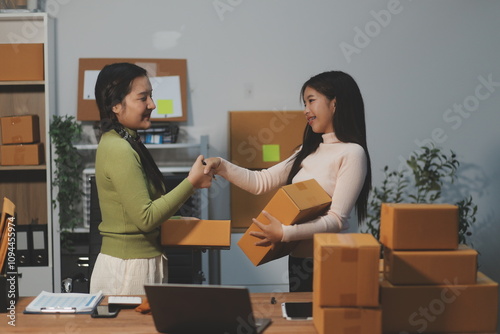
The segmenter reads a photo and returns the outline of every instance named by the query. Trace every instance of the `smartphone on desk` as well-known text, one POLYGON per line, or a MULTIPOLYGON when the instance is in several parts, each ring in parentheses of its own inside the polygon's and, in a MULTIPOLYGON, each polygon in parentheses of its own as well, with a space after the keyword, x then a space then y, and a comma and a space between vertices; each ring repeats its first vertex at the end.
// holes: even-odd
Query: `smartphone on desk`
POLYGON ((312 302, 286 302, 281 304, 283 317, 288 320, 312 320, 312 302))
POLYGON ((118 307, 114 307, 110 305, 97 305, 91 315, 92 318, 112 318, 116 317, 120 310, 120 308, 118 307))

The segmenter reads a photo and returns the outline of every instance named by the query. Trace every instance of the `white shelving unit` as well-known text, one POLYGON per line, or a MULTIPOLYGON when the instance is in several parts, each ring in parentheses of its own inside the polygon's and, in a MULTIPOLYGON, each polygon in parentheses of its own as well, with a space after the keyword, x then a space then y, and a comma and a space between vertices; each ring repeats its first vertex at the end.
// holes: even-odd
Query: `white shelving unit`
POLYGON ((44 164, 36 166, 0 166, 0 196, 8 196, 16 205, 16 210, 19 224, 26 224, 33 220, 38 220, 38 224, 47 224, 48 242, 48 266, 41 266, 19 267, 19 295, 24 296, 35 296, 43 290, 52 291, 60 283, 54 279, 53 270, 59 266, 58 253, 54 237, 55 230, 52 217, 52 196, 51 181, 52 175, 50 138, 48 133, 51 115, 55 109, 55 86, 54 82, 55 65, 53 48, 54 32, 53 20, 45 13, 12 13, 0 13, 0 44, 43 44, 43 53, 44 81, 0 81, 0 116, 7 116, 33 114, 39 116, 40 134, 40 141, 44 147, 44 164))

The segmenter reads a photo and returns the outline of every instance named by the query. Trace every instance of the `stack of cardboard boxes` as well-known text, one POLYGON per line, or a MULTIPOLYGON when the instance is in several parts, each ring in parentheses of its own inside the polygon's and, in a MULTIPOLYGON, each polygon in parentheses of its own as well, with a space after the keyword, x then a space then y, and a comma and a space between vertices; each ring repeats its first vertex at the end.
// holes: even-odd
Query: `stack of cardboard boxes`
POLYGON ((381 213, 380 240, 384 247, 384 272, 380 284, 381 303, 383 311, 383 333, 470 333, 479 332, 484 333, 495 332, 497 324, 498 299, 498 284, 477 270, 477 252, 469 247, 458 244, 458 207, 446 204, 382 204, 381 213))
MULTIPOLYGON (((302 111, 233 111, 229 112, 229 131, 230 135, 229 148, 231 161, 239 166, 254 170, 259 170, 270 167, 288 158, 301 143, 306 122, 302 111)), ((231 223, 233 228, 243 229, 250 226, 253 218, 257 217, 262 209, 273 197, 276 191, 260 195, 253 195, 231 184, 231 223)))
POLYGON ((24 165, 39 165, 43 163, 43 146, 40 142, 40 137, 39 120, 37 115, 24 115, 20 116, 1 117, 0 121, 1 135, 0 158, 0 164, 5 166, 24 165))
POLYGON ((379 272, 380 244, 372 235, 360 233, 349 234, 323 233, 314 235, 314 266, 313 289, 313 321, 316 329, 319 334, 327 333, 331 334, 342 333, 373 334, 382 333, 382 312, 379 302, 379 272))

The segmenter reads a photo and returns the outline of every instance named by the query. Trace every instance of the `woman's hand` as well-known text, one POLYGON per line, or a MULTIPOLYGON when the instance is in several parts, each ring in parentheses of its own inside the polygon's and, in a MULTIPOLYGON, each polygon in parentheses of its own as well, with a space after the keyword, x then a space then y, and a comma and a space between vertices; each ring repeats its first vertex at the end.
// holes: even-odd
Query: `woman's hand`
POLYGON ((216 175, 217 173, 217 168, 220 166, 221 162, 221 158, 215 157, 211 157, 213 158, 206 158, 204 161, 205 166, 204 173, 208 175, 208 174, 212 173, 212 175, 216 175))
POLYGON ((196 160, 191 169, 187 178, 190 181, 194 188, 206 188, 210 187, 212 180, 214 172, 212 171, 205 173, 204 157, 201 154, 196 160))
POLYGON ((266 211, 262 211, 263 215, 271 222, 268 224, 264 224, 260 222, 254 218, 253 221, 263 232, 254 231, 250 232, 250 235, 254 236, 262 240, 256 243, 257 246, 268 246, 273 245, 281 241, 283 236, 283 230, 281 222, 266 211))

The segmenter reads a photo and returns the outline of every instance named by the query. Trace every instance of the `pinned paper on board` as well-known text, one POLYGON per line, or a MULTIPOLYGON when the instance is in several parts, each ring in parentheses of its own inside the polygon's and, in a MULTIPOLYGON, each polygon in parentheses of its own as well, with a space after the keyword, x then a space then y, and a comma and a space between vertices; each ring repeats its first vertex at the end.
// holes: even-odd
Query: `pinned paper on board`
POLYGON ((100 121, 100 115, 95 99, 95 87, 100 71, 107 65, 117 63, 129 63, 138 65, 146 70, 153 90, 152 95, 156 108, 151 115, 151 121, 168 122, 182 122, 187 121, 187 59, 125 58, 80 58, 78 66, 78 91, 77 120, 82 121, 100 121))
POLYGON ((98 75, 100 72, 100 70, 86 70, 84 73, 84 80, 83 95, 83 99, 86 100, 95 100, 95 86, 97 79, 98 75))
POLYGON ((162 77, 158 77, 150 78, 153 90, 153 98, 157 108, 151 113, 151 118, 161 118, 182 117, 182 106, 181 93, 180 76, 164 76, 162 77))
MULTIPOLYGON (((153 98, 157 108, 151 113, 151 118, 157 118, 182 117, 182 104, 181 95, 180 76, 163 76, 161 77, 151 77, 150 80, 153 90, 153 98)), ((84 72, 84 77, 83 100, 95 100, 95 86, 100 70, 88 70, 84 72)))
POLYGON ((262 149, 263 159, 264 162, 279 162, 280 160, 280 145, 274 144, 272 145, 262 145, 262 149))

